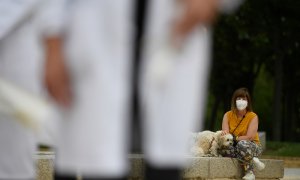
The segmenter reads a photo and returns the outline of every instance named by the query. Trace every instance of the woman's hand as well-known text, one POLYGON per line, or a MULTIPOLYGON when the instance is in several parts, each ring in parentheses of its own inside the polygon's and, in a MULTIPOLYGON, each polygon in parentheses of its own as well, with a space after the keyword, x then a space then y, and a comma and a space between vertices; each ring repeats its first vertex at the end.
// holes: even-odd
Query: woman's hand
POLYGON ((228 134, 230 133, 226 130, 222 130, 221 136, 222 135, 223 136, 227 134, 228 134))

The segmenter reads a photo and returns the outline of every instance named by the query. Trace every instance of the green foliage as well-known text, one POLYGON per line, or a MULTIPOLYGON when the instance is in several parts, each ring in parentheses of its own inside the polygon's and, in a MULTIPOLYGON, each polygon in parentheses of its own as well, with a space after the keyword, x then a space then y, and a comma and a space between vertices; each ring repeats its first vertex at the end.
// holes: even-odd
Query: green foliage
POLYGON ((258 76, 254 87, 253 96, 253 103, 254 111, 258 114, 259 120, 259 131, 264 131, 268 132, 268 137, 272 137, 272 126, 269 125, 273 123, 273 120, 271 116, 272 112, 272 107, 274 80, 270 74, 265 70, 265 65, 264 65, 261 70, 258 76))
POLYGON ((240 87, 247 87, 253 99, 254 110, 259 115, 260 121, 260 129, 265 131, 269 134, 268 139, 275 140, 282 140, 299 141, 300 137, 300 95, 300 63, 299 59, 300 55, 300 1, 286 0, 251 0, 245 2, 235 14, 220 17, 214 32, 213 62, 209 86, 209 92, 208 105, 206 117, 206 129, 216 130, 220 128, 220 123, 224 112, 230 109, 230 102, 233 91, 240 87))
POLYGON ((271 141, 266 143, 266 149, 263 153, 263 155, 278 156, 298 157, 300 157, 300 143, 282 142, 271 141))

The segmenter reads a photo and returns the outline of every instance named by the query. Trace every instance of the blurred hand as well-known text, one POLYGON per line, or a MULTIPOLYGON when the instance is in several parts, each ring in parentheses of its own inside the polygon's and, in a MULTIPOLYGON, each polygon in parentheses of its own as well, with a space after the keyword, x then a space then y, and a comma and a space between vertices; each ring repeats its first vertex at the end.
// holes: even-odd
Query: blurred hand
POLYGON ((183 7, 183 11, 177 22, 175 22, 175 27, 174 32, 176 40, 177 39, 182 40, 186 37, 189 32, 195 28, 195 26, 202 24, 203 25, 211 25, 214 21, 215 20, 217 15, 218 5, 219 0, 180 0, 180 2, 183 7))
POLYGON ((48 91, 48 92, 54 99, 57 103, 65 107, 69 107, 71 103, 71 101, 72 95, 71 97, 70 81, 68 72, 65 66, 64 57, 62 50, 61 44, 61 40, 58 38, 50 38, 46 40, 47 51, 45 67, 44 82, 48 91))

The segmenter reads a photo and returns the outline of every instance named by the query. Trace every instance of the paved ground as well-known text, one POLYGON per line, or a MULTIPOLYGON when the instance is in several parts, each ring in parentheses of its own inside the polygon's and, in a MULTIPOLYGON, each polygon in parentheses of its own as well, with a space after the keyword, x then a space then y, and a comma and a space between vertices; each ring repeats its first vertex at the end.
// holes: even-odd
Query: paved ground
POLYGON ((300 168, 284 168, 284 176, 283 180, 300 180, 300 168))
POLYGON ((274 159, 283 160, 284 162, 284 167, 287 168, 300 168, 300 157, 291 157, 275 156, 268 156, 264 155, 263 154, 262 159, 274 159))
POLYGON ((285 157, 271 156, 267 156, 263 155, 262 158, 267 159, 279 159, 284 161, 284 178, 281 180, 300 180, 300 158, 298 157, 285 157))

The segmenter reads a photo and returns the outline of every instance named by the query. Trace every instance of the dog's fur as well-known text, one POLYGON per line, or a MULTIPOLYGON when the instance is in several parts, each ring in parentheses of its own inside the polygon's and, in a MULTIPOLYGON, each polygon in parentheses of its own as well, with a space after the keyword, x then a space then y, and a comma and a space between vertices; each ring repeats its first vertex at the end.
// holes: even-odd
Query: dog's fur
POLYGON ((206 130, 198 133, 192 133, 191 136, 192 141, 191 143, 191 147, 190 151, 193 156, 222 156, 218 154, 218 150, 221 148, 227 147, 231 145, 233 145, 233 137, 231 134, 221 135, 222 131, 218 131, 214 132, 206 130))

